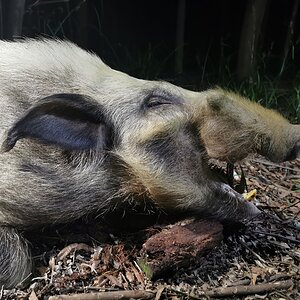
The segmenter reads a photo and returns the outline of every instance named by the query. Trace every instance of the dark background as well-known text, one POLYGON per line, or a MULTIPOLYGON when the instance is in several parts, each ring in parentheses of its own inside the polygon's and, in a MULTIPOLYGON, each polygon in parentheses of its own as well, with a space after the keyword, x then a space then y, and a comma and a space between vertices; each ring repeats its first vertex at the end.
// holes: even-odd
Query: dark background
POLYGON ((8 39, 21 36, 32 37, 40 36, 66 38, 87 49, 94 51, 111 67, 141 78, 167 80, 187 88, 199 90, 216 85, 235 90, 268 106, 277 108, 294 120, 300 117, 300 64, 299 53, 300 33, 299 0, 151 0, 26 0, 0 0, 0 30, 1 38, 8 39))

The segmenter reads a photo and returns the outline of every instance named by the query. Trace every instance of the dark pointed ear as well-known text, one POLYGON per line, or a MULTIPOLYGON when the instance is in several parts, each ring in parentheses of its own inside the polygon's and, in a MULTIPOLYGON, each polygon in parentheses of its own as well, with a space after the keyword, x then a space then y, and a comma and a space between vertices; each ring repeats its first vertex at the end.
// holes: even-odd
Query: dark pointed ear
POLYGON ((76 150, 101 149, 109 148, 112 140, 112 130, 104 116, 102 106, 89 97, 84 95, 74 94, 55 94, 40 100, 26 112, 22 116, 8 131, 7 136, 2 145, 2 151, 7 151, 11 150, 19 139, 28 138, 34 139, 45 144, 57 145, 66 150, 76 150))

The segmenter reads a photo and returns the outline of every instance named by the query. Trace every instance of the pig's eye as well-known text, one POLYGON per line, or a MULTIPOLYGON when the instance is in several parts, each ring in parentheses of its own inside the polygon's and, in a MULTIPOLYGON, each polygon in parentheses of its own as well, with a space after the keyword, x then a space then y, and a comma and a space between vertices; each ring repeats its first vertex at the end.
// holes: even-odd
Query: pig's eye
POLYGON ((150 109, 151 108, 157 107, 163 105, 169 105, 174 103, 169 99, 162 97, 151 97, 145 101, 145 107, 150 109))

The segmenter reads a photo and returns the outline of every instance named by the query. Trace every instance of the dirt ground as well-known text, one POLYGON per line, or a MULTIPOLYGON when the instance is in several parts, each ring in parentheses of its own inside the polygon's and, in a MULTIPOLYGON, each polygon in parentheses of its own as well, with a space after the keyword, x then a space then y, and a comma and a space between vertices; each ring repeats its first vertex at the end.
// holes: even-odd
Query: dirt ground
MULTIPOLYGON (((17 289, 0 291, 0 299, 66 299, 173 299, 275 299, 300 299, 300 160, 278 164, 274 164, 259 157, 255 157, 242 165, 249 190, 257 189, 257 197, 253 200, 263 212, 258 218, 240 226, 224 225, 224 239, 221 244, 195 261, 191 261, 188 267, 177 269, 163 278, 150 281, 141 270, 139 263, 140 250, 146 237, 161 229, 158 225, 146 230, 128 234, 117 234, 108 228, 104 230, 96 225, 87 229, 84 239, 80 228, 83 224, 71 226, 72 231, 65 229, 63 238, 59 228, 50 232, 39 232, 39 246, 31 245, 34 249, 35 272, 31 278, 17 289), (92 237, 89 231, 97 232, 92 237), (41 234, 45 240, 40 239, 41 234), (60 297, 55 295, 66 295, 60 297)), ((236 169, 236 177, 241 173, 239 165, 236 169)))

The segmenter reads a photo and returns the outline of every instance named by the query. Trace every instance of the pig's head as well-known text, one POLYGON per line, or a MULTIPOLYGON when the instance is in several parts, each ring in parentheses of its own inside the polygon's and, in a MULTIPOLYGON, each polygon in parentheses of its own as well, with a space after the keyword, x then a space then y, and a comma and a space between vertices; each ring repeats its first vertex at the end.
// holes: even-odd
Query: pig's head
MULTIPOLYGON (((10 151, 19 139, 28 139, 62 149, 62 153, 71 153, 70 157, 77 157, 69 166, 76 169, 76 164, 92 164, 91 173, 95 175, 94 181, 101 182, 103 174, 112 182, 118 182, 118 201, 136 201, 151 200, 159 207, 167 211, 181 210, 204 214, 222 219, 239 220, 256 215, 258 211, 254 205, 247 202, 222 179, 209 168, 208 161, 210 157, 229 162, 234 162, 242 159, 252 152, 257 152, 275 161, 279 161, 296 157, 299 151, 299 126, 293 126, 278 114, 231 93, 218 89, 198 93, 189 91, 164 82, 154 82, 139 80, 112 70, 99 63, 99 68, 95 66, 98 58, 92 58, 92 68, 83 67, 72 83, 74 87, 68 94, 56 94, 39 100, 12 125, 2 146, 4 151, 10 151), (100 158, 96 163, 84 158, 90 156, 100 158), (87 68, 89 73, 84 77, 87 68)), ((110 193, 109 199, 99 200, 113 206, 113 200, 110 193)))
MULTIPOLYGON (((71 154, 78 153, 75 157, 81 156, 80 162, 91 163, 96 168, 109 170, 104 176, 111 176, 110 181, 119 182, 119 192, 115 193, 121 201, 129 200, 140 201, 151 199, 161 208, 167 211, 178 210, 190 210, 201 213, 207 213, 220 218, 243 218, 250 215, 251 210, 241 197, 228 186, 212 174, 207 163, 207 155, 198 130, 198 124, 194 123, 191 112, 180 93, 167 91, 168 85, 162 84, 160 89, 156 89, 140 95, 135 102, 120 103, 117 107, 104 108, 88 96, 69 94, 54 95, 40 100, 19 119, 9 131, 2 150, 9 151, 20 138, 30 138, 36 141, 60 147, 63 151, 71 154), (99 165, 84 159, 92 152, 103 158, 99 165), (236 211, 236 217, 232 213, 233 206, 236 211)), ((71 164, 76 167, 76 162, 71 164)), ((101 180, 100 177, 93 180, 101 180)))

